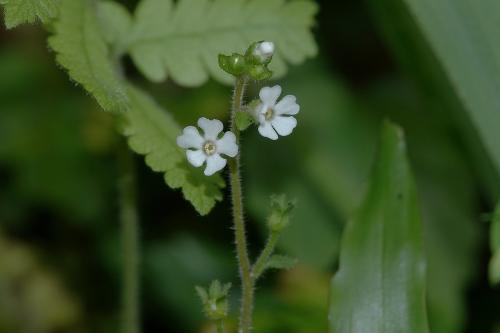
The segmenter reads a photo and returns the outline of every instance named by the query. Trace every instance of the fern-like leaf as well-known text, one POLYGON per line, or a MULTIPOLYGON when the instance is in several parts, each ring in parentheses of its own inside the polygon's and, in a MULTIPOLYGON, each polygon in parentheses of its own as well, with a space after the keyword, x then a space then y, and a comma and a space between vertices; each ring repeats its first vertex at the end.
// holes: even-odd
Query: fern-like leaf
POLYGON ((34 23, 38 21, 45 23, 57 16, 58 12, 59 0, 0 0, 0 4, 4 5, 4 13, 5 25, 8 30, 21 24, 28 23, 34 23))
POLYGON ((205 82, 210 75, 221 82, 231 82, 231 77, 219 70, 217 57, 219 53, 243 52, 253 41, 268 40, 275 42, 277 49, 271 68, 278 76, 284 74, 286 67, 285 62, 297 64, 316 54, 317 48, 310 30, 313 24, 317 7, 313 2, 305 0, 288 1, 282 0, 180 0, 174 5, 172 0, 142 0, 136 11, 128 45, 128 50, 134 62, 141 72, 149 79, 156 82, 165 80, 169 74, 175 82, 185 86, 198 86, 205 82))
POLYGON ((132 150, 146 157, 146 164, 153 170, 157 172, 163 172, 166 183, 172 188, 181 188, 185 198, 192 203, 196 210, 202 215, 207 214, 214 206, 216 202, 222 200, 221 189, 225 184, 220 175, 207 177, 202 174, 201 169, 196 169, 188 164, 184 151, 176 145, 176 136, 181 133, 181 129, 172 118, 145 93, 130 85, 128 89, 128 93, 130 100, 130 110, 122 115, 125 120, 124 133, 128 138, 129 145, 132 150))
POLYGON ((54 26, 55 31, 53 36, 49 38, 49 44, 56 53, 56 60, 68 71, 71 78, 82 86, 95 97, 97 101, 104 110, 111 111, 125 111, 128 106, 128 101, 125 87, 114 65, 110 59, 108 47, 104 40, 96 13, 96 7, 89 0, 66 0, 61 3, 59 17, 54 26))

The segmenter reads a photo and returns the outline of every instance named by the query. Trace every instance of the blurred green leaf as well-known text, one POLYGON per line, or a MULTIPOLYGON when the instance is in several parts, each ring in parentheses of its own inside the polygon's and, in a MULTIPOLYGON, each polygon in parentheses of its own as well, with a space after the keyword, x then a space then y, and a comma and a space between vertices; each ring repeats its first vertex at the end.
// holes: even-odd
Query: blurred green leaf
POLYGON ((129 41, 129 50, 133 60, 141 72, 149 79, 156 82, 165 80, 169 74, 175 82, 187 86, 197 86, 207 81, 209 75, 222 82, 231 83, 233 78, 219 68, 217 55, 221 53, 225 54, 237 51, 243 51, 253 42, 261 40, 269 40, 276 43, 277 49, 271 68, 278 76, 286 71, 285 61, 294 64, 302 63, 306 58, 314 56, 317 52, 316 45, 310 30, 314 22, 314 16, 318 8, 312 1, 256 0, 249 1, 241 0, 181 0, 175 4, 170 0, 142 0, 137 7, 134 24, 129 41))
POLYGON ((360 332, 411 332, 420 333, 428 331, 425 301, 425 262, 423 248, 422 227, 418 210, 416 190, 406 154, 406 146, 401 129, 387 122, 383 126, 379 150, 372 178, 372 182, 367 195, 354 219, 349 222, 343 235, 340 258, 340 266, 331 283, 329 319, 331 333, 360 332))
POLYGON ((467 319, 466 294, 469 284, 479 271, 477 255, 480 228, 477 222, 478 197, 477 177, 481 180, 483 186, 489 190, 493 199, 499 191, 498 180, 494 165, 489 159, 476 130, 449 81, 449 77, 444 71, 408 9, 401 0, 368 1, 386 40, 403 69, 411 75, 412 82, 402 84, 401 80, 387 80, 375 88, 367 99, 367 104, 382 111, 387 110, 404 126, 410 147, 410 151, 422 200, 425 229, 426 251, 428 255, 428 296, 430 329, 437 332, 454 333, 463 331, 467 319))
POLYGON ((125 121, 123 133, 128 137, 129 147, 137 153, 146 156, 146 163, 153 171, 165 173, 164 179, 169 186, 174 189, 181 188, 185 198, 192 203, 196 210, 202 215, 208 214, 217 201, 222 201, 222 194, 221 190, 225 185, 224 181, 219 174, 208 177, 204 176, 200 169, 189 165, 183 150, 176 145, 176 136, 181 133, 181 129, 170 115, 160 108, 151 97, 137 88, 130 85, 128 91, 130 99, 130 110, 122 115, 125 121))
POLYGON ((97 14, 102 28, 102 34, 106 42, 112 46, 115 55, 121 54, 126 43, 127 38, 129 38, 130 29, 132 25, 132 17, 126 8, 119 3, 112 1, 99 1, 98 4, 97 14))
POLYGON ((4 5, 5 26, 8 30, 21 24, 28 23, 35 23, 38 19, 43 23, 45 23, 57 16, 58 12, 59 2, 61 0, 0 0, 0 4, 4 5))
POLYGON ((207 285, 216 277, 223 280, 231 279, 234 266, 229 252, 223 251, 190 235, 182 234, 174 237, 167 242, 150 244, 145 251, 145 263, 146 289, 152 293, 159 304, 172 315, 178 316, 191 332, 197 329, 203 317, 200 308, 199 299, 194 289, 194 285, 207 285))
POLYGON ((421 201, 424 225, 424 236, 427 259, 427 297, 430 331, 446 333, 456 333, 462 330, 467 319, 466 303, 469 284, 478 271, 477 253, 480 227, 477 222, 477 198, 478 194, 477 183, 460 141, 452 135, 454 127, 446 116, 436 111, 438 104, 432 99, 422 98, 410 83, 400 79, 393 78, 380 81, 372 88, 370 93, 364 95, 364 101, 372 112, 384 112, 404 127, 408 145, 410 149, 409 153, 416 176, 421 201))
POLYGON ((0 168, 8 172, 9 180, 0 189, 0 221, 5 222, 21 222, 28 218, 34 207, 43 207, 52 211, 59 217, 78 222, 91 222, 96 225, 104 219, 107 195, 111 192, 114 185, 110 176, 111 171, 101 153, 114 137, 110 115, 88 106, 87 99, 75 94, 72 85, 59 85, 60 81, 54 82, 53 77, 61 73, 50 64, 51 60, 37 54, 30 54, 12 49, 0 52, 0 72, 4 74, 0 78, 0 98, 2 102, 0 117, 0 168), (25 98, 26 91, 30 91, 30 98, 25 98), (65 97, 54 99, 55 95, 65 97))
POLYGON ((128 100, 124 86, 115 66, 109 58, 109 52, 100 29, 95 6, 87 0, 62 1, 59 17, 54 26, 55 32, 49 39, 49 45, 56 53, 57 62, 63 66, 68 71, 71 78, 81 85, 94 96, 101 107, 107 111, 126 111, 128 106, 128 100))
POLYGON ((489 271, 489 278, 491 284, 496 284, 500 282, 500 202, 496 207, 491 223, 490 230, 490 249, 493 254, 490 260, 489 271))
POLYGON ((500 88, 500 41, 498 37, 498 18, 500 14, 500 2, 493 0, 476 1, 460 0, 445 0, 441 1, 427 0, 404 0, 430 44, 448 75, 450 80, 458 95, 464 104, 483 141, 485 146, 496 166, 497 176, 500 171, 500 148, 498 147, 499 137, 497 128, 500 121, 500 96, 498 92, 500 88))

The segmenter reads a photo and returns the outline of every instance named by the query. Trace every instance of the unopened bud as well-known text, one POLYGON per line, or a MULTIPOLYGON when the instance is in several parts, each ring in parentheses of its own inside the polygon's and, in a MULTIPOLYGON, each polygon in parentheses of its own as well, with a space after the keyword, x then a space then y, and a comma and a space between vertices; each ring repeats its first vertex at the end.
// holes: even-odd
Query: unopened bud
POLYGON ((274 54, 275 47, 273 42, 265 41, 263 41, 258 44, 254 51, 254 55, 260 58, 262 62, 269 62, 274 54))
POLYGON ((273 42, 267 41, 259 41, 261 42, 256 42, 251 45, 246 52, 245 56, 249 62, 258 65, 268 65, 271 60, 275 50, 275 46, 273 42))

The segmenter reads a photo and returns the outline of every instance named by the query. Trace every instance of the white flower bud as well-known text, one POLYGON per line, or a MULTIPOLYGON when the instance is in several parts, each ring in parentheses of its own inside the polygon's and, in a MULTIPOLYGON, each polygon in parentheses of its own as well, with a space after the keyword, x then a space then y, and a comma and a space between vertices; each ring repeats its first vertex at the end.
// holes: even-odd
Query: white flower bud
POLYGON ((267 61, 273 56, 275 50, 275 46, 273 42, 268 41, 264 41, 259 43, 256 47, 254 51, 254 55, 259 58, 262 62, 266 62, 267 61))

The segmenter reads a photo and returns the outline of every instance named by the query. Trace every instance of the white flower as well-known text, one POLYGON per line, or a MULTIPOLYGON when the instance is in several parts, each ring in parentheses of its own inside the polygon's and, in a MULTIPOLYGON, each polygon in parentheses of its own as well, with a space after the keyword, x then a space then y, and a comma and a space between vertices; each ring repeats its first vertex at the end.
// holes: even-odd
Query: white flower
POLYGON ((234 158, 238 153, 238 148, 235 135, 229 131, 225 132, 223 136, 219 139, 217 138, 224 128, 222 122, 216 119, 212 120, 203 117, 198 120, 198 125, 204 132, 203 137, 199 132, 197 128, 193 126, 184 127, 183 134, 177 137, 177 144, 182 148, 187 149, 186 153, 188 161, 195 167, 201 167, 206 161, 206 167, 204 171, 205 175, 209 176, 224 168, 227 161, 219 155, 223 154, 234 158))
POLYGON ((297 114, 301 108, 296 102, 295 96, 291 95, 285 95, 278 103, 277 101, 282 91, 281 86, 277 85, 273 87, 264 87, 261 89, 259 94, 261 102, 257 108, 257 118, 260 125, 258 129, 259 133, 263 136, 273 140, 278 140, 278 135, 285 136, 291 134, 297 124, 297 120, 292 116, 297 114))
POLYGON ((270 59, 273 55, 274 53, 275 47, 273 42, 265 41, 259 43, 256 47, 254 51, 254 55, 258 57, 261 61, 266 61, 270 59))

